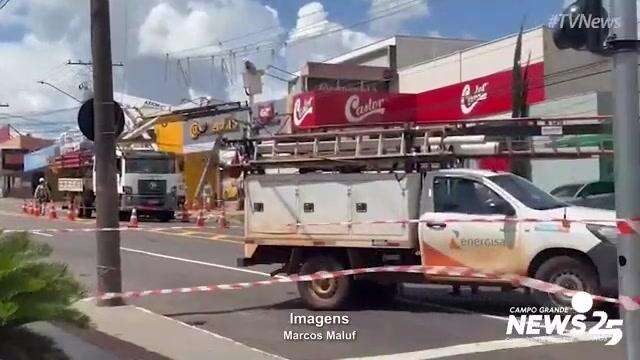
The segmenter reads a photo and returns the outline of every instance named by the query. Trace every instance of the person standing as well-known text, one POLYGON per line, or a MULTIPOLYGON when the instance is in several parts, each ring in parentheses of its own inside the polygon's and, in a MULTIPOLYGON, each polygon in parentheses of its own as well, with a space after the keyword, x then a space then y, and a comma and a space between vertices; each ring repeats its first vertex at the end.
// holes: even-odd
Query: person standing
POLYGON ((36 188, 34 194, 34 198, 36 202, 41 214, 44 214, 45 206, 49 202, 50 198, 50 191, 48 186, 44 178, 39 178, 39 184, 36 188))

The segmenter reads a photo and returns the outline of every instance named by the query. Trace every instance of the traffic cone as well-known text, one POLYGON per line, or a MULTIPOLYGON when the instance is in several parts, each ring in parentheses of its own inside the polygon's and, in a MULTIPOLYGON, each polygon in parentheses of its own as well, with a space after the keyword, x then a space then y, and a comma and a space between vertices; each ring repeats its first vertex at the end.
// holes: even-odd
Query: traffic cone
POLYGON ((51 220, 57 219, 58 218, 55 204, 53 203, 51 203, 49 207, 49 209, 48 218, 51 220))
POLYGON ((196 225, 199 227, 203 227, 205 226, 205 222, 204 213, 202 209, 200 209, 200 210, 197 217, 196 221, 196 225))
POLYGON ((138 228, 138 221, 137 212, 136 208, 133 208, 128 226, 130 228, 138 228))
POLYGON ((24 200, 21 208, 23 213, 27 214, 28 212, 28 206, 26 200, 24 200))
POLYGON ((75 221, 76 219, 75 207, 72 201, 69 205, 68 207, 67 220, 71 221, 75 221))
POLYGON ((190 221, 190 216, 188 208, 185 203, 182 208, 182 213, 181 222, 185 223, 189 223, 190 221))

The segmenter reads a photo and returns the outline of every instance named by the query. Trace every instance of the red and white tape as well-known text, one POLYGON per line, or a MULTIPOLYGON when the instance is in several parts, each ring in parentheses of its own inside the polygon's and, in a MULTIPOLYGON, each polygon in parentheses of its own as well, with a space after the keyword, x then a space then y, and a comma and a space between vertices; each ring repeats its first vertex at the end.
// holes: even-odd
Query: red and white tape
MULTIPOLYGON (((463 277, 483 279, 496 279, 508 281, 517 287, 523 287, 551 294, 561 294, 567 296, 573 296, 577 291, 567 289, 555 284, 515 274, 504 274, 484 272, 465 267, 435 266, 409 265, 405 266, 388 266, 342 270, 333 272, 319 272, 308 275, 302 275, 280 276, 269 280, 200 286, 168 289, 161 289, 138 291, 131 291, 120 293, 107 293, 83 300, 106 300, 116 298, 134 298, 158 295, 180 294, 204 292, 214 292, 228 290, 238 290, 281 283, 292 283, 317 280, 330 279, 346 276, 371 273, 420 273, 432 276, 440 276, 463 277)), ((635 298, 622 295, 619 299, 597 295, 591 295, 594 301, 614 303, 618 304, 628 311, 640 310, 640 296, 635 298)))
POLYGON ((415 224, 428 223, 436 221, 440 223, 558 223, 564 227, 569 227, 571 223, 592 224, 610 224, 617 227, 619 234, 623 235, 636 234, 640 234, 640 218, 602 220, 604 219, 582 219, 576 220, 561 218, 549 218, 545 219, 533 218, 513 218, 509 217, 499 218, 491 217, 485 218, 480 217, 476 218, 459 218, 433 219, 408 219, 386 220, 353 221, 331 222, 301 223, 292 223, 287 225, 291 227, 320 226, 329 226, 334 225, 343 226, 366 225, 395 224, 415 224))
MULTIPOLYGON (((93 232, 130 231, 151 231, 174 230, 196 230, 211 229, 218 230, 218 227, 187 226, 170 226, 166 227, 134 227, 100 228, 59 228, 37 229, 0 229, 0 232, 5 233, 20 233, 24 232, 29 233, 62 233, 85 232, 93 232)), ((225 228, 242 228, 242 226, 237 226, 230 225, 225 228)))

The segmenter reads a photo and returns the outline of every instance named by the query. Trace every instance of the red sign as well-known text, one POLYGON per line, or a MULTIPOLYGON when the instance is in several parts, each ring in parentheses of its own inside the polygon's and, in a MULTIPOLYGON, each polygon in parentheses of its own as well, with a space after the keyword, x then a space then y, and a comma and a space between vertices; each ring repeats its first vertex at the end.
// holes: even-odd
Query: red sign
POLYGON ((296 95, 293 100, 293 121, 295 129, 310 129, 334 126, 353 126, 412 122, 415 118, 415 96, 411 94, 393 94, 373 92, 338 91, 313 91, 296 95))
MULTIPOLYGON (((472 80, 417 94, 394 94, 375 92, 337 91, 312 91, 296 95, 293 100, 293 118, 294 128, 301 130, 337 126, 377 125, 395 123, 426 123, 440 121, 448 121, 482 117, 512 111, 512 70, 506 70, 472 80)), ((522 70, 528 74, 528 88, 527 105, 545 100, 543 61, 529 66, 522 70)))
POLYGON ((270 122, 274 117, 275 113, 274 109, 274 105, 272 102, 264 104, 259 104, 258 107, 258 118, 261 124, 266 124, 270 122))
MULTIPOLYGON (((418 124, 442 120, 454 120, 481 117, 511 111, 512 105, 512 69, 468 81, 421 93, 416 95, 417 108, 416 112, 418 124)), ((528 81, 528 88, 527 105, 545 100, 544 81, 544 62, 539 62, 522 69, 527 73, 528 81)))

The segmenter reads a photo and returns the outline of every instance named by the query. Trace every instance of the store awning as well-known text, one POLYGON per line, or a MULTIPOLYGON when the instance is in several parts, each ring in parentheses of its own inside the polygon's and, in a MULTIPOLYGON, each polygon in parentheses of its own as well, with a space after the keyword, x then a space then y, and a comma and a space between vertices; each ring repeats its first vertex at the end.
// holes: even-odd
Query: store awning
POLYGON ((55 144, 30 153, 24 155, 24 172, 28 172, 43 169, 47 167, 50 159, 55 157, 59 155, 60 151, 59 145, 55 144))

